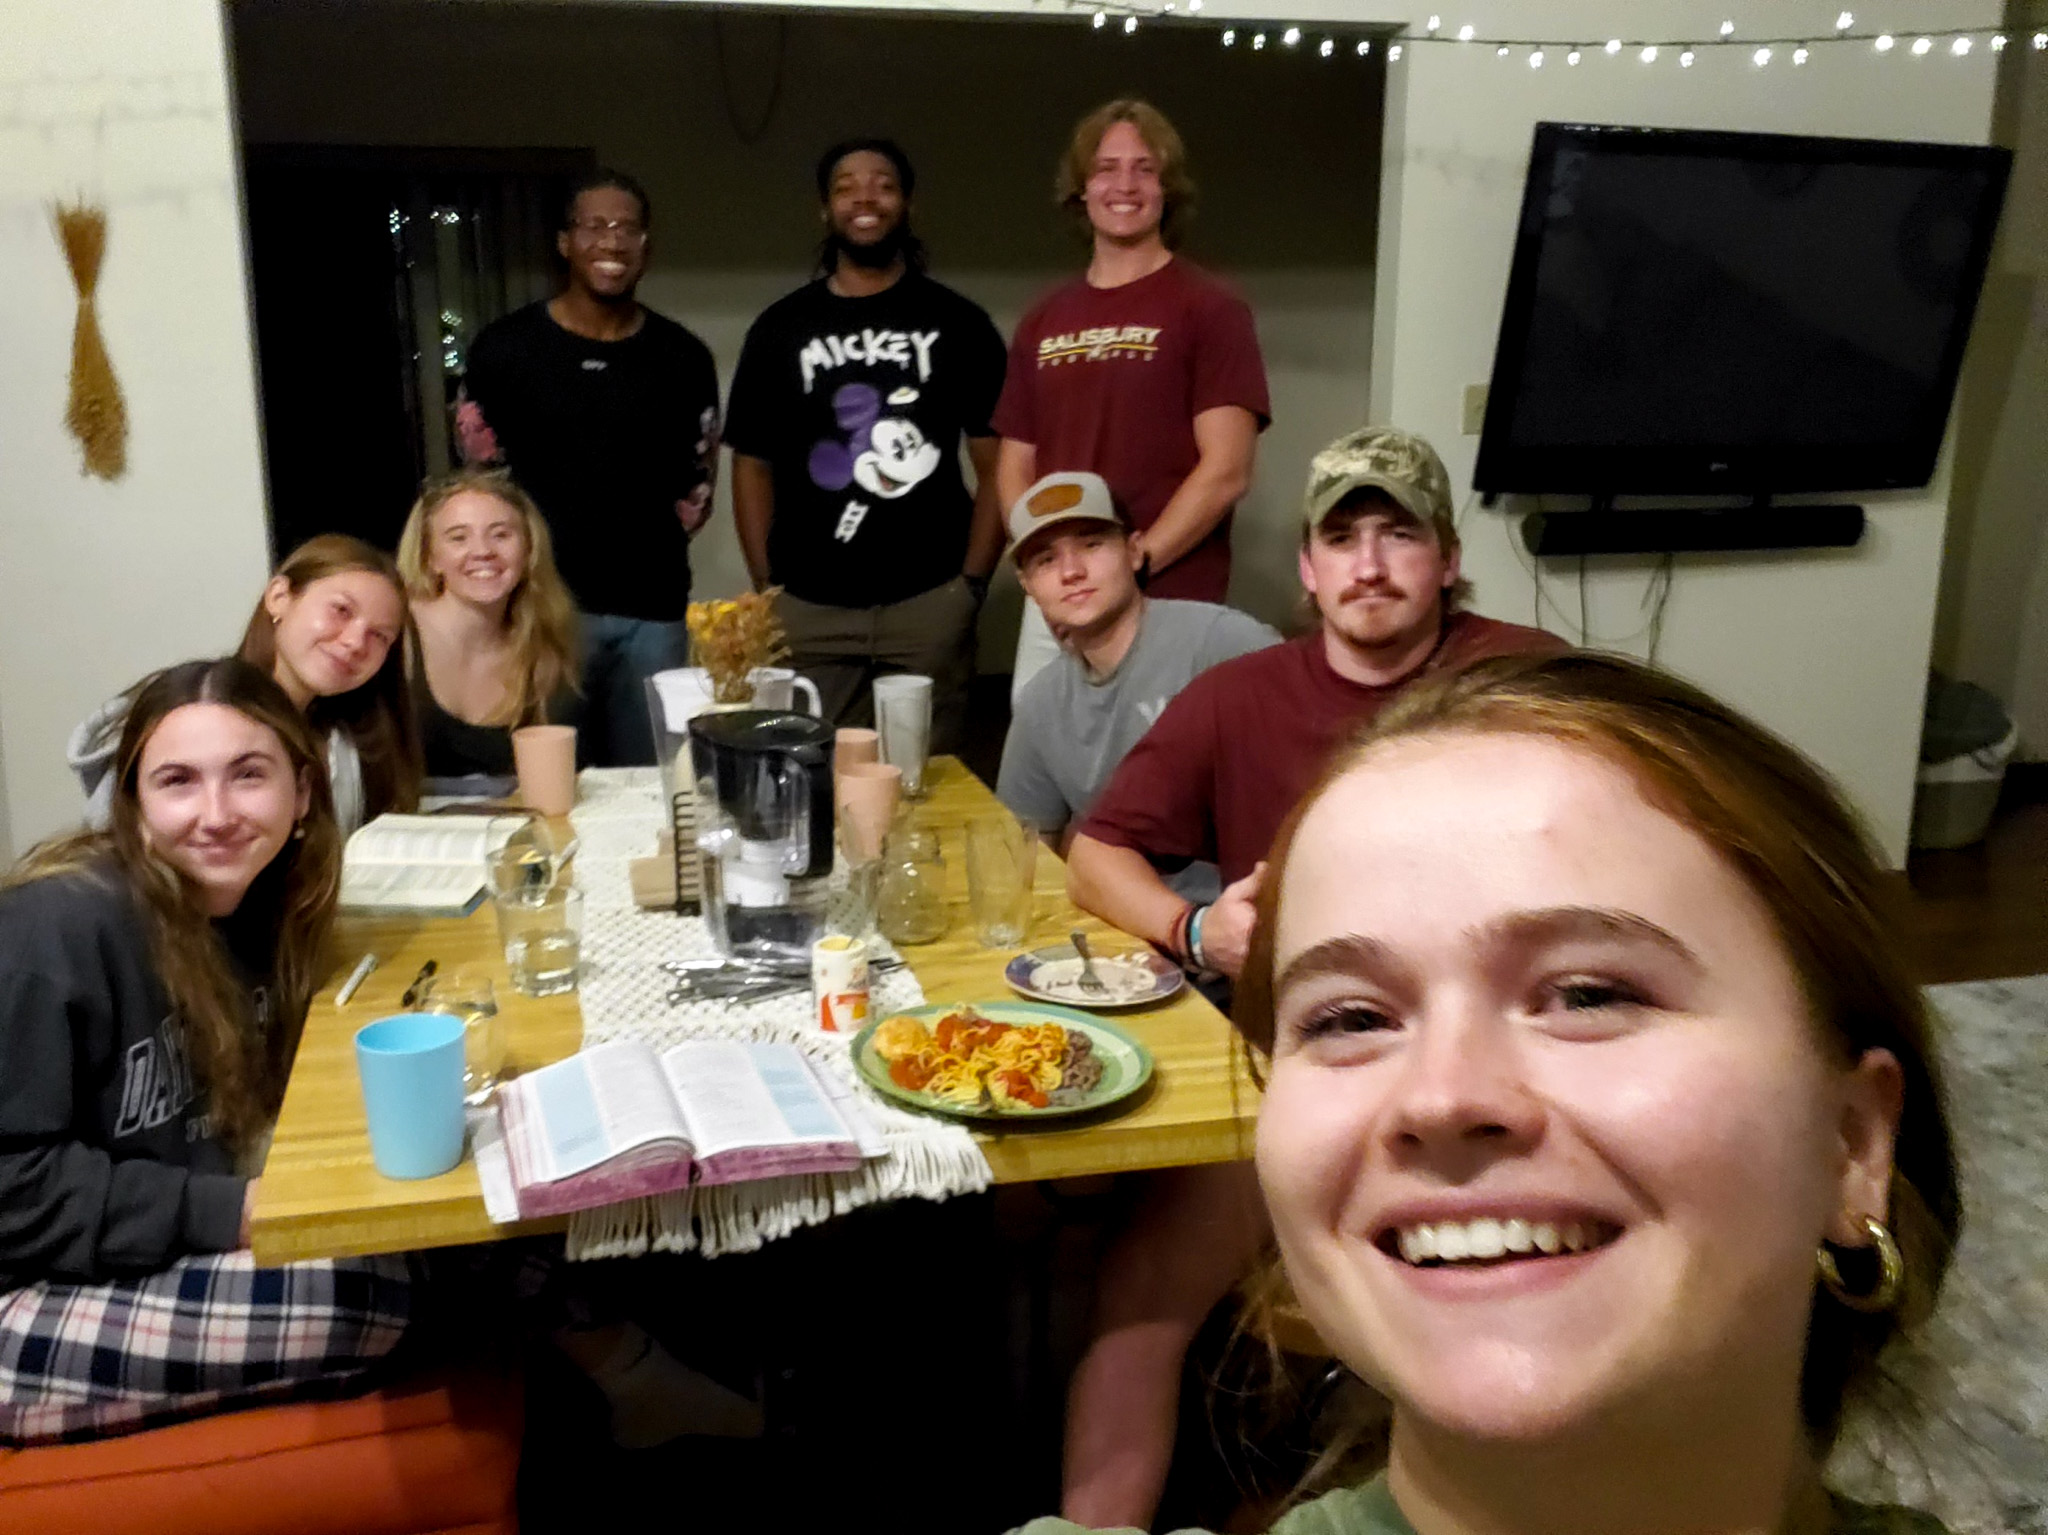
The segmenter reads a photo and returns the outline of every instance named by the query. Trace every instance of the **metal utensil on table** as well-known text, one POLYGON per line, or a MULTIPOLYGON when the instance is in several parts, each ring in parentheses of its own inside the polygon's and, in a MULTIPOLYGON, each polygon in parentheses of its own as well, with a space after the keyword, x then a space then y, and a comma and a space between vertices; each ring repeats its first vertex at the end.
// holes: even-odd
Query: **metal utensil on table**
POLYGON ((1070 931, 1070 940, 1083 963, 1079 981, 1082 991, 1091 995, 1107 995, 1108 988, 1095 971, 1093 958, 1083 931, 1077 929, 1070 931))
MULTIPOLYGON (((811 985, 808 967, 796 968, 785 962, 739 959, 664 961, 659 966, 671 976, 673 983, 666 999, 671 1006, 700 1001, 751 1002, 802 992, 811 985)), ((906 967, 901 958, 882 958, 871 962, 870 974, 886 975, 906 967)))

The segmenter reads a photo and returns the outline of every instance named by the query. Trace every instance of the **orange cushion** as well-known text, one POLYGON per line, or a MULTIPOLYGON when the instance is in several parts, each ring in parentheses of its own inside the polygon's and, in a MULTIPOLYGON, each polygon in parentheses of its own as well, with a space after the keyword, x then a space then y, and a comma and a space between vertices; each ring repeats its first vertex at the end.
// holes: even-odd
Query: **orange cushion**
POLYGON ((251 1408, 100 1441, 0 1451, 0 1528, 56 1535, 428 1535, 516 1531, 515 1486, 523 1415, 517 1381, 481 1373, 427 1378, 353 1399, 251 1408))

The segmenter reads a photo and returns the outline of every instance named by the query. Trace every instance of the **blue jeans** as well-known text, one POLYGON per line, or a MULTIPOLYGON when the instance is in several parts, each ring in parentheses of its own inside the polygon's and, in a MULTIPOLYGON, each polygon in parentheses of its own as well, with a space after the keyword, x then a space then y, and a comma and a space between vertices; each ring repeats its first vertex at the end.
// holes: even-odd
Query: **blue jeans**
POLYGON ((583 680, 585 711, 582 728, 587 738, 586 760, 593 766, 652 766, 656 755, 644 684, 654 673, 688 665, 688 633, 684 621, 663 622, 611 615, 585 613, 581 619, 584 649, 583 680))

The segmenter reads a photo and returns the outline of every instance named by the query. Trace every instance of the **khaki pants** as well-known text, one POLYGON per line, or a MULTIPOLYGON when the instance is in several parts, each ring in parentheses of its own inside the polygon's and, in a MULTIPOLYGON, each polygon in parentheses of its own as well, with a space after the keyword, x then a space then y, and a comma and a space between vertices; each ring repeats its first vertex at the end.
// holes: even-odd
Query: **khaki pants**
POLYGON ((969 687, 974 672, 976 603, 965 578, 957 578, 909 599, 876 607, 844 607, 811 603, 783 592, 777 603, 791 651, 789 664, 814 682, 821 694, 824 718, 836 726, 873 726, 872 683, 875 677, 901 672, 928 675, 934 680, 931 750, 934 754, 957 752, 963 738, 969 687))

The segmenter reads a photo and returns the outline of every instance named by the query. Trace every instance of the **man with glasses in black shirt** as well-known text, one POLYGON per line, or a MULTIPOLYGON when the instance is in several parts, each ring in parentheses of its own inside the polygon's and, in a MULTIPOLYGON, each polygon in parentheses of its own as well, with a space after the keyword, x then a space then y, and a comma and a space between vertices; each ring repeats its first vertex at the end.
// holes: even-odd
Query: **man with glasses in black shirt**
POLYGON ((749 330, 732 386, 726 434, 734 453, 734 520, 756 588, 776 583, 794 664, 818 685, 828 719, 845 726, 871 720, 873 678, 894 671, 933 677, 932 748, 946 752, 958 746, 974 664, 975 619, 1004 538, 993 473, 998 442, 989 423, 1007 363, 1003 340, 982 308, 926 275, 923 248, 909 227, 914 170, 901 148, 884 138, 835 144, 819 161, 815 176, 826 230, 818 278, 766 309, 749 330), (959 461, 963 436, 978 484, 970 494, 959 461))
POLYGON ((465 461, 503 461, 546 517, 560 570, 583 614, 586 757, 597 765, 646 764, 655 759, 643 679, 688 661, 685 615, 690 593, 689 539, 709 514, 716 472, 719 425, 717 377, 712 354, 693 333, 638 303, 634 293, 648 266, 650 207, 645 190, 629 175, 599 169, 572 189, 556 243, 569 271, 564 291, 489 324, 472 345, 457 429, 465 461))

